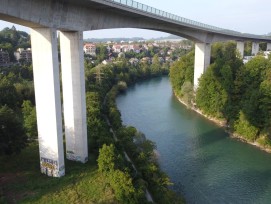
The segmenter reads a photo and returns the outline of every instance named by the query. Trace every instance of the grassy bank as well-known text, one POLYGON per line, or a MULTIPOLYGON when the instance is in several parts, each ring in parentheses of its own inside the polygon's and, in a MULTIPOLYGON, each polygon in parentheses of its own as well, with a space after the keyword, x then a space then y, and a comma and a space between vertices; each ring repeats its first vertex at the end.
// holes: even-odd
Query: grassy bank
POLYGON ((32 144, 21 152, 19 155, 6 156, 0 157, 0 203, 70 203, 117 203, 115 199, 114 194, 111 189, 107 184, 102 174, 97 171, 96 157, 93 155, 89 155, 89 162, 83 164, 66 160, 65 162, 66 166, 66 176, 59 178, 51 178, 40 173, 38 148, 38 144, 32 144))

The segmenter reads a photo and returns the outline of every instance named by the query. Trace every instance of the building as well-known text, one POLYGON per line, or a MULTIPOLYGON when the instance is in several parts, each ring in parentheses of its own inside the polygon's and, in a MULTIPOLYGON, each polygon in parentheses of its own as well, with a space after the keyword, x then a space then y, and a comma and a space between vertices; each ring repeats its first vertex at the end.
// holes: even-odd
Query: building
POLYGON ((141 59, 140 62, 142 63, 146 63, 151 64, 152 59, 148 57, 145 57, 141 59))
POLYGON ((243 61, 244 65, 246 63, 255 57, 256 56, 244 56, 243 61))
POLYGON ((269 56, 271 56, 271 51, 264 51, 263 54, 266 59, 268 59, 269 56))
POLYGON ((2 51, 2 48, 0 51, 0 66, 4 66, 9 64, 10 62, 9 53, 6 51, 2 51))
POLYGON ((83 48, 84 49, 84 53, 89 55, 96 56, 96 45, 95 44, 87 43, 86 43, 83 48))
POLYGON ((20 62, 27 62, 31 63, 32 61, 32 53, 31 48, 23 49, 25 48, 18 48, 16 52, 14 52, 14 55, 17 61, 20 62))
POLYGON ((112 48, 114 52, 118 53, 122 52, 122 46, 118 44, 114 44, 112 48))
POLYGON ((136 58, 131 58, 129 61, 131 65, 135 66, 139 64, 139 60, 136 58))

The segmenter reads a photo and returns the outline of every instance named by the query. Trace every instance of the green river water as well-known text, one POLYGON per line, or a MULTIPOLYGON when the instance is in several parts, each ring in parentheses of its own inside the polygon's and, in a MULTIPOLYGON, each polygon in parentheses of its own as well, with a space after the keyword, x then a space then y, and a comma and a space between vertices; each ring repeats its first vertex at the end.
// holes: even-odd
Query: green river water
POLYGON ((117 99, 117 103, 118 107, 121 112, 124 124, 133 126, 145 134, 148 138, 156 143, 158 153, 159 163, 163 171, 167 173, 174 184, 172 187, 173 190, 184 195, 187 203, 197 203, 201 204, 210 203, 271 203, 271 155, 252 146, 233 139, 221 128, 194 112, 187 109, 184 105, 180 104, 173 94, 168 77, 162 77, 139 83, 129 88, 125 94, 121 94, 117 99))

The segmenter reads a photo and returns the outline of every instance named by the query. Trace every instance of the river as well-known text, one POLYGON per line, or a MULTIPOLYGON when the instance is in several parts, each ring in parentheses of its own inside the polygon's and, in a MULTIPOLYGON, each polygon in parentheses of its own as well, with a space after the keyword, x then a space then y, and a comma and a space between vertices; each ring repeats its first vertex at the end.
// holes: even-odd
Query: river
POLYGON ((162 77, 138 83, 128 88, 127 92, 118 96, 116 101, 119 109, 122 115, 123 124, 133 126, 145 134, 148 138, 156 143, 159 156, 159 163, 163 171, 167 173, 174 184, 172 187, 173 190, 184 195, 187 203, 197 203, 201 204, 210 203, 214 204, 221 203, 254 203, 271 203, 271 155, 252 146, 233 139, 220 127, 196 113, 187 109, 184 105, 180 104, 172 92, 171 86, 168 77, 162 77))

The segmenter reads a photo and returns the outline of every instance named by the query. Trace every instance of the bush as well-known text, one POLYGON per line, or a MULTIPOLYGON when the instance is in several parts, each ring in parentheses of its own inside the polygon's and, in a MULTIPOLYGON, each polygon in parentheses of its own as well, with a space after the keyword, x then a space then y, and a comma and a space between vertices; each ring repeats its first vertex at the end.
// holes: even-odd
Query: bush
POLYGON ((27 138, 24 131, 22 122, 12 109, 6 106, 4 106, 0 108, 0 155, 5 154, 19 153, 26 145, 27 143, 27 138))
POLYGON ((238 120, 234 123, 234 129, 236 133, 242 135, 247 139, 250 141, 255 141, 257 137, 257 135, 259 131, 259 129, 249 123, 249 122, 246 118, 245 114, 241 111, 239 115, 239 116, 238 120))

